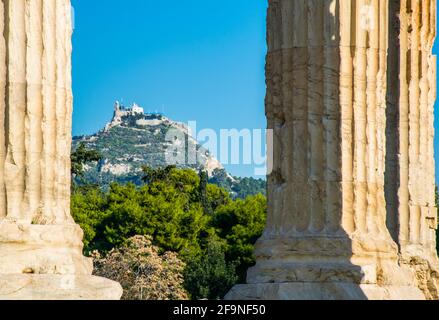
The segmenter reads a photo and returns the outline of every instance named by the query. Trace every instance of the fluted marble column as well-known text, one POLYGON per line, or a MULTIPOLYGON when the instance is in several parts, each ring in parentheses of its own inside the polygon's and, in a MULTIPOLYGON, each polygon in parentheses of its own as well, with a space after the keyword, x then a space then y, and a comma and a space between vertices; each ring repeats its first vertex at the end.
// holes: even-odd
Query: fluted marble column
POLYGON ((91 276, 93 263, 82 255, 82 231, 74 222, 70 214, 70 163, 72 104, 71 77, 71 8, 69 0, 0 0, 0 7, 0 295, 0 299, 96 299, 119 298, 121 294, 120 286, 112 281, 91 276))
POLYGON ((391 47, 394 57, 391 64, 395 80, 389 88, 389 107, 393 117, 389 118, 389 125, 392 138, 390 145, 393 150, 394 163, 390 168, 397 183, 389 181, 386 187, 392 196, 389 200, 389 227, 401 250, 402 261, 416 271, 420 286, 429 298, 439 298, 438 289, 439 262, 437 256, 436 246, 437 210, 435 202, 434 125, 434 107, 436 96, 436 57, 431 54, 436 34, 436 0, 399 0, 393 2, 393 24, 390 31, 395 37, 391 47))
POLYGON ((226 298, 233 299, 420 299, 425 297, 415 284, 414 273, 407 267, 399 265, 398 248, 386 226, 385 176, 386 152, 386 104, 389 0, 270 0, 268 12, 268 50, 266 70, 267 84, 266 110, 269 129, 274 130, 274 169, 268 180, 268 220, 266 230, 256 247, 257 265, 248 272, 248 284, 235 287, 226 298))

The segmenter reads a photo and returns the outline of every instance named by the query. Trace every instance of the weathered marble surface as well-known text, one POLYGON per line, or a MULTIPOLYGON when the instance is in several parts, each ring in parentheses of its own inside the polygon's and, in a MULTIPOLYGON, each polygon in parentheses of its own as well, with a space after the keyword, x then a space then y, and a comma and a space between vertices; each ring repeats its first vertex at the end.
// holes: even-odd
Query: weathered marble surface
POLYGON ((28 275, 12 274, 4 275, 0 274, 0 297, 10 300, 112 300, 119 299, 122 294, 122 290, 118 285, 113 282, 103 278, 86 275, 52 275, 48 274, 34 275, 28 275))
POLYGON ((247 284, 235 287, 228 295, 228 299, 427 299, 437 298, 437 261, 435 231, 437 227, 437 214, 434 202, 433 107, 435 99, 435 59, 431 54, 435 31, 436 1, 388 0, 269 0, 268 19, 268 50, 266 66, 267 89, 266 106, 268 126, 274 133, 274 170, 268 178, 268 220, 266 230, 256 246, 257 265, 249 270, 247 284))
MULTIPOLYGON (((274 130, 274 170, 269 179, 269 207, 267 227, 256 248, 257 265, 249 271, 248 285, 236 286, 227 297, 234 299, 438 299, 438 259, 435 249, 436 209, 434 205, 433 108, 436 95, 436 59, 431 53, 436 31, 436 1, 400 0, 269 0, 266 110, 269 128, 274 130)), ((71 82, 71 16, 69 0, 0 0, 0 148, 0 299, 118 299, 121 295, 121 286, 111 281, 91 276, 91 262, 82 256, 81 233, 69 214, 70 188, 70 154, 72 105, 71 82)))
POLYGON ((397 183, 389 181, 389 186, 397 189, 392 193, 396 196, 388 198, 388 225, 395 240, 400 247, 401 263, 410 267, 415 272, 418 285, 428 299, 439 299, 438 289, 439 265, 436 248, 437 210, 435 202, 434 121, 434 106, 436 98, 436 56, 431 55, 436 35, 436 1, 419 1, 401 0, 392 2, 394 13, 394 22, 390 27, 390 34, 396 38, 390 42, 390 54, 394 55, 394 59, 389 59, 389 68, 394 81, 389 82, 389 126, 394 134, 389 137, 389 148, 394 149, 397 156, 389 167, 389 172, 394 172, 392 179, 396 178, 397 183))
POLYGON ((71 8, 69 0, 0 0, 0 299, 120 299, 122 292, 120 285, 112 281, 92 276, 92 262, 82 255, 82 231, 74 222, 70 214, 70 162, 72 107, 71 74, 71 8))
POLYGON ((362 284, 360 285, 349 282, 323 283, 301 282, 289 282, 285 283, 277 283, 271 284, 265 283, 245 285, 239 285, 233 288, 226 298, 232 300, 238 300, 242 299, 251 300, 342 300, 399 300, 403 297, 410 297, 410 300, 425 300, 424 295, 416 288, 412 286, 400 286, 384 287, 373 284, 362 284))

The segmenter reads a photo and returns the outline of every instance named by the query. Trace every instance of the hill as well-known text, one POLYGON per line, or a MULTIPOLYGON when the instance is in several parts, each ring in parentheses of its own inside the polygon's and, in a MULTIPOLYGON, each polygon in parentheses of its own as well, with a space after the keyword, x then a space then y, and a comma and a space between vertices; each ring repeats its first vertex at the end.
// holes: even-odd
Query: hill
POLYGON ((86 166, 84 176, 77 179, 77 183, 85 183, 96 184, 107 190, 111 182, 126 183, 131 182, 137 185, 142 184, 142 166, 146 165, 152 168, 166 167, 170 164, 168 159, 186 159, 176 167, 198 171, 202 170, 208 173, 210 182, 219 185, 229 191, 233 196, 242 198, 259 193, 265 194, 265 181, 261 179, 232 177, 224 168, 222 164, 206 149, 201 146, 191 135, 186 125, 172 120, 161 114, 145 114, 142 108, 135 104, 127 109, 116 102, 113 118, 103 129, 93 135, 73 137, 73 151, 82 143, 89 149, 97 150, 102 156, 102 161, 86 166), (195 156, 193 161, 189 161, 189 150, 195 150, 195 156))

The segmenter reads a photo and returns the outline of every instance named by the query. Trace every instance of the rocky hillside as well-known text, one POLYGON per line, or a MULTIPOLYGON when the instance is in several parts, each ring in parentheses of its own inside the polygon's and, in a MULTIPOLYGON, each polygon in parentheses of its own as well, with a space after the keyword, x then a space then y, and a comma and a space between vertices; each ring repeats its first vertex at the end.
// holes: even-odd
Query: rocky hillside
POLYGON ((176 122, 160 114, 145 114, 141 108, 136 105, 130 108, 125 108, 116 103, 114 115, 111 121, 103 129, 94 135, 73 137, 73 149, 77 148, 83 142, 87 148, 99 151, 103 157, 100 162, 87 166, 84 175, 79 183, 83 182, 97 184, 106 189, 112 182, 126 183, 131 182, 138 184, 142 184, 142 166, 146 165, 155 168, 169 166, 169 156, 178 157, 188 159, 187 150, 196 150, 196 161, 191 164, 178 165, 178 167, 207 171, 211 181, 225 188, 238 197, 244 197, 251 194, 265 193, 265 181, 248 178, 242 179, 230 176, 224 169, 221 163, 207 150, 198 144, 196 140, 191 137, 188 129, 184 124, 176 122), (176 130, 179 134, 180 139, 174 138, 171 142, 165 137, 170 130, 176 130), (184 144, 187 148, 175 148, 184 144), (186 154, 177 154, 180 150, 186 154))

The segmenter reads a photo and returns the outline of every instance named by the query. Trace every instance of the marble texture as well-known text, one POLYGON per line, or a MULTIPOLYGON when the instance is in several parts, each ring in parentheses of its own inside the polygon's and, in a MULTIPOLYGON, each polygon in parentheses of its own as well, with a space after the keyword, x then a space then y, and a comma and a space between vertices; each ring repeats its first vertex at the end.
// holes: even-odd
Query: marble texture
POLYGON ((70 164, 72 109, 71 68, 71 6, 69 0, 0 0, 0 299, 119 299, 123 293, 120 285, 112 281, 92 276, 93 262, 82 255, 83 246, 82 242, 83 232, 74 222, 70 214, 70 189, 71 183, 70 164))
POLYGON ((256 245, 256 265, 248 271, 247 285, 234 287, 226 299, 437 299, 436 242, 437 214, 434 201, 433 108, 435 97, 435 59, 432 55, 432 46, 435 35, 436 1, 400 0, 269 0, 267 31, 268 54, 266 60, 266 112, 269 129, 273 130, 273 171, 268 178, 268 221, 263 235, 256 245))

